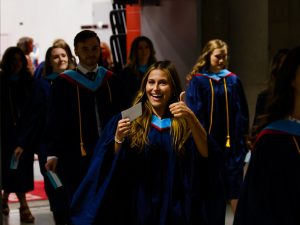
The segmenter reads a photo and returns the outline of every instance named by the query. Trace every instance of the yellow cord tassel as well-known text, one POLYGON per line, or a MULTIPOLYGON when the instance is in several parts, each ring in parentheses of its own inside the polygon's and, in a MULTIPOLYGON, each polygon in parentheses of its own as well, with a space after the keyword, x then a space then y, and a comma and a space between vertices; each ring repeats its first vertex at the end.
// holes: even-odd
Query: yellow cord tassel
POLYGON ((229 148, 230 148, 230 136, 228 134, 226 142, 226 147, 229 148))
POLYGON ((84 149, 83 142, 80 143, 81 150, 81 154, 82 156, 86 156, 86 150, 84 149))

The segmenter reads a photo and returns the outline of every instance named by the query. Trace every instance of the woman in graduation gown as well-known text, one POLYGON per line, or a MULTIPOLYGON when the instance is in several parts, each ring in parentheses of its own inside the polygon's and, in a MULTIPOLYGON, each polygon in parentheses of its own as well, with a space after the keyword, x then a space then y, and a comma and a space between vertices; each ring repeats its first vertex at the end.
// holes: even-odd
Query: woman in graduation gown
POLYGON ((68 69, 73 69, 75 66, 75 61, 72 61, 73 57, 69 47, 66 43, 58 42, 49 47, 45 56, 45 62, 42 77, 38 78, 35 82, 33 95, 31 98, 30 105, 27 107, 31 110, 26 119, 27 125, 23 127, 27 134, 23 141, 27 144, 33 142, 36 146, 36 152, 38 155, 41 173, 44 177, 45 185, 45 189, 50 205, 50 209, 53 213, 54 220, 56 225, 66 224, 68 212, 66 195, 64 187, 54 189, 49 179, 46 175, 46 171, 45 164, 47 160, 45 145, 43 142, 47 113, 49 96, 51 87, 54 81, 59 75, 61 73, 68 69))
POLYGON ((275 82, 271 94, 271 100, 266 110, 266 113, 259 123, 258 130, 264 128, 257 136, 247 173, 245 179, 241 196, 238 205, 234 221, 234 225, 279 225, 284 224, 293 225, 300 224, 299 204, 300 200, 300 97, 300 46, 291 50, 283 63, 275 82))
POLYGON ((21 222, 33 223, 35 218, 32 215, 27 202, 25 194, 34 189, 33 162, 34 156, 33 145, 25 145, 24 140, 26 133, 22 128, 26 123, 26 115, 28 114, 27 105, 31 96, 33 87, 33 80, 27 66, 27 60, 22 50, 17 47, 8 47, 4 53, 0 66, 1 70, 0 74, 1 94, 1 162, 2 184, 3 193, 2 194, 2 212, 4 215, 8 215, 10 211, 8 203, 9 196, 12 192, 16 194, 20 203, 20 218, 21 222), (17 159, 18 163, 16 167, 12 168, 12 159, 17 159), (22 145, 22 149, 16 147, 22 145))
POLYGON ((105 129, 96 149, 96 154, 93 159, 88 173, 75 195, 72 202, 71 213, 72 224, 132 225, 139 224, 143 225, 206 224, 202 209, 203 197, 206 191, 207 156, 211 153, 207 150, 214 144, 209 142, 209 138, 194 114, 183 101, 184 93, 180 94, 181 90, 180 83, 175 67, 168 61, 159 61, 151 66, 145 75, 135 100, 134 104, 141 103, 143 111, 141 116, 131 122, 129 118, 122 118, 118 115, 112 119, 105 129))
POLYGON ((247 151, 246 138, 249 131, 249 118, 247 101, 240 78, 235 74, 228 70, 228 47, 227 43, 219 39, 212 39, 204 47, 199 58, 187 78, 189 82, 186 92, 186 98, 187 104, 193 111, 205 129, 218 144, 222 150, 225 160, 219 165, 220 169, 214 168, 210 168, 211 172, 210 181, 210 193, 207 197, 206 209, 209 220, 209 224, 216 225, 225 225, 226 203, 229 202, 234 213, 242 184, 244 161, 247 151))

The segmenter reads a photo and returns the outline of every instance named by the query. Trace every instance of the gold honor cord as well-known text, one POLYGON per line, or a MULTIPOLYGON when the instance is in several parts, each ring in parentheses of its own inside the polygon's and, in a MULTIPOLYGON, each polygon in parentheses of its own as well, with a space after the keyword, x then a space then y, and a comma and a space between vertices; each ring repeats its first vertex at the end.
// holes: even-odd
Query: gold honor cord
POLYGON ((300 154, 300 148, 298 143, 294 135, 293 138, 293 139, 299 154, 300 154))
POLYGON ((209 79, 211 91, 211 104, 210 119, 210 124, 208 133, 210 134, 212 126, 213 119, 213 115, 214 101, 214 90, 212 82, 212 79, 209 79))
POLYGON ((81 154, 82 156, 86 156, 86 150, 84 149, 84 145, 82 135, 82 129, 81 114, 80 100, 79 89, 78 84, 77 87, 77 93, 78 107, 79 117, 79 121, 80 137, 80 142, 81 154))
POLYGON ((230 139, 229 124, 229 116, 228 95, 226 80, 226 78, 224 78, 224 89, 225 93, 226 107, 226 111, 227 127, 227 134, 226 147, 230 148, 230 139))

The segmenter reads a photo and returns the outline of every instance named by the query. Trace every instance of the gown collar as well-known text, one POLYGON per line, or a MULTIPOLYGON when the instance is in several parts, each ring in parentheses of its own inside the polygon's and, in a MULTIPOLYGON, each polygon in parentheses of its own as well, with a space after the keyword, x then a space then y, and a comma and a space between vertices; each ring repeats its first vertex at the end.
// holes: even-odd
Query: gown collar
POLYGON ((50 74, 45 76, 45 79, 51 80, 51 81, 56 79, 59 75, 59 73, 52 73, 50 74))
POLYGON ((168 129, 171 127, 171 120, 172 119, 168 118, 161 119, 155 115, 152 115, 151 125, 155 128, 160 131, 168 129))
POLYGON ((291 119, 286 119, 284 120, 280 120, 273 122, 267 126, 264 130, 270 130, 279 131, 293 135, 300 136, 300 125, 298 122, 290 120, 291 119))
POLYGON ((105 68, 101 67, 100 66, 97 72, 95 80, 91 80, 86 77, 80 73, 74 70, 67 70, 63 72, 60 76, 64 77, 69 80, 73 81, 92 91, 96 91, 101 85, 107 74, 107 70, 105 68))
POLYGON ((85 74, 89 72, 93 72, 97 73, 98 69, 98 66, 97 66, 91 71, 90 71, 84 67, 79 63, 78 62, 77 68, 78 70, 85 74))
POLYGON ((205 76, 207 77, 215 80, 218 81, 223 78, 232 74, 232 72, 228 71, 230 70, 224 69, 216 73, 210 72, 206 70, 202 70, 200 73, 200 75, 205 76))

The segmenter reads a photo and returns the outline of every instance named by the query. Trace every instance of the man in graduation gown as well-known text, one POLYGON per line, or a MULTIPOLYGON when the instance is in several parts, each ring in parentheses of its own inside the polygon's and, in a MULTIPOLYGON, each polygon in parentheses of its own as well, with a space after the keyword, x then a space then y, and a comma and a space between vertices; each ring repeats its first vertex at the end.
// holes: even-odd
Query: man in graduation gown
POLYGON ((52 86, 49 102, 49 111, 47 120, 45 140, 47 147, 47 158, 46 169, 56 172, 67 192, 67 198, 71 201, 73 194, 81 182, 85 175, 96 144, 101 132, 105 125, 113 114, 111 105, 113 104, 111 97, 109 79, 113 74, 102 67, 98 67, 97 62, 100 56, 100 40, 95 32, 88 30, 83 30, 76 35, 74 41, 75 53, 79 59, 79 63, 75 70, 68 70, 58 76, 52 86))
POLYGON ((234 225, 293 225, 300 224, 299 204, 300 200, 300 150, 299 146, 300 142, 300 123, 288 120, 280 120, 270 124, 259 134, 255 144, 254 149, 248 169, 240 199, 238 205, 234 221, 234 225))

